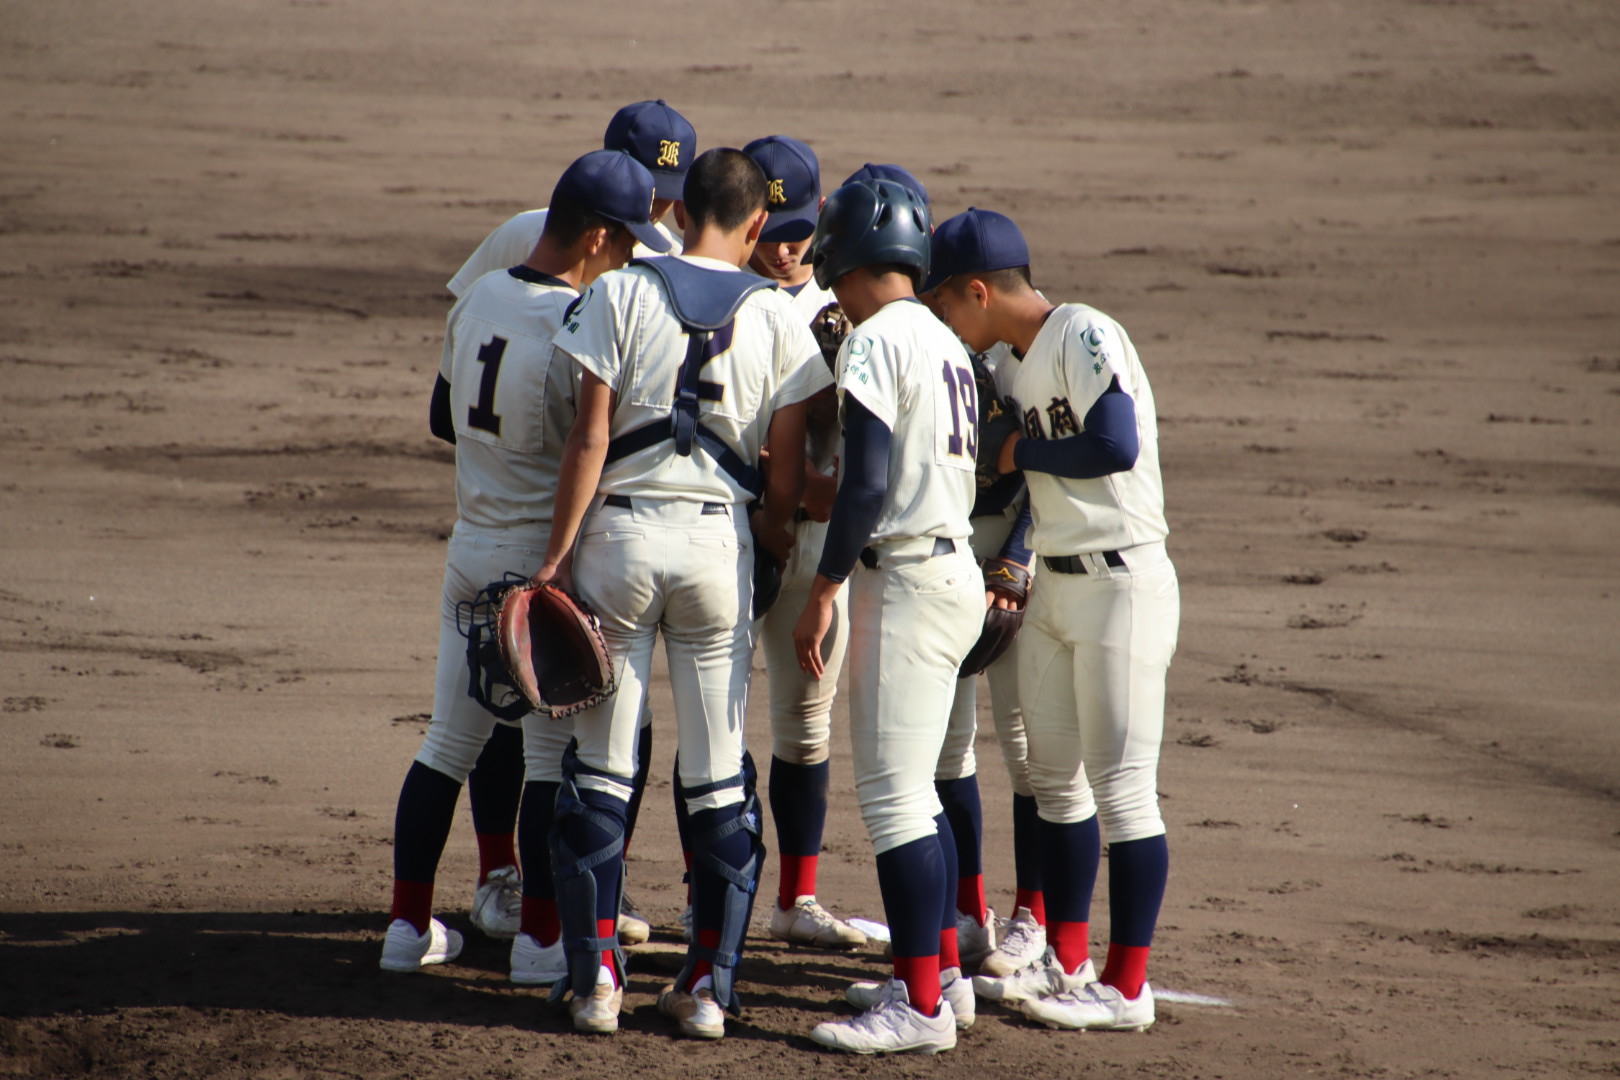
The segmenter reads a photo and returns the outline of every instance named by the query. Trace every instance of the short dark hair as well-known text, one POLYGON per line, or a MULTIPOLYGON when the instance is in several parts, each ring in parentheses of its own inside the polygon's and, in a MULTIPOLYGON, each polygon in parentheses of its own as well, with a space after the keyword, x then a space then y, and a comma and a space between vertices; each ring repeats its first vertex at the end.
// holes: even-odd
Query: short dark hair
POLYGON ((598 228, 607 228, 611 234, 614 230, 625 228, 622 224, 600 216, 580 203, 565 199, 554 201, 548 209, 542 233, 550 237, 560 247, 566 249, 578 242, 588 231, 598 228))
POLYGON ((946 279, 938 288, 947 288, 957 295, 962 294, 969 279, 977 279, 1002 292, 1015 293, 1033 289, 1033 285, 1029 267, 1024 266, 988 271, 977 271, 961 273, 946 279))
POLYGON ((766 206, 767 178, 758 164, 740 150, 721 146, 705 151, 692 162, 684 182, 683 193, 686 216, 699 228, 712 225, 728 232, 737 229, 766 206))
POLYGON ((919 291, 924 281, 924 274, 918 268, 893 262, 870 263, 863 267, 874 279, 891 273, 907 277, 912 283, 914 291, 919 291))

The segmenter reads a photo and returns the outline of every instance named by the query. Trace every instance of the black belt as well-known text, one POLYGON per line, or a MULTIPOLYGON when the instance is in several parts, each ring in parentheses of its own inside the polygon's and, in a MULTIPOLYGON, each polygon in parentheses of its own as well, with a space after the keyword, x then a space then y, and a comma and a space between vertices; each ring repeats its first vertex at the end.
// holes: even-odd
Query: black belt
MULTIPOLYGON (((633 502, 630 497, 617 494, 610 494, 605 497, 603 505, 624 509, 633 509, 633 502)), ((716 514, 725 514, 729 512, 729 504, 706 502, 703 506, 701 513, 705 515, 716 514)))
MULTIPOLYGON (((1087 559, 1081 556, 1072 555, 1056 557, 1042 557, 1042 561, 1049 570, 1063 574, 1085 574, 1090 572, 1090 565, 1087 559)), ((1126 564, 1119 552, 1113 550, 1098 553, 1107 566, 1117 568, 1125 568, 1126 564)))
MULTIPOLYGON (((928 557, 935 557, 951 553, 956 550, 955 541, 948 538, 936 538, 933 549, 928 557)), ((869 569, 878 569, 878 553, 871 547, 866 547, 861 551, 860 558, 863 565, 869 569)))
POLYGON ((794 523, 801 524, 813 520, 808 510, 801 505, 794 511, 794 523))

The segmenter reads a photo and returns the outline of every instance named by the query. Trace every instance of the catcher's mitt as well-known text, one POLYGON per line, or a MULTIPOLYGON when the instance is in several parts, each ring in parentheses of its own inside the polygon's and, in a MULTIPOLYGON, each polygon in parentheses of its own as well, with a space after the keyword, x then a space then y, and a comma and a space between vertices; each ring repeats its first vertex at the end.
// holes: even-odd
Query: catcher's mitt
POLYGON ((498 642, 503 660, 516 688, 535 711, 546 711, 558 719, 572 715, 603 701, 617 690, 615 674, 597 618, 584 605, 550 582, 511 588, 500 603, 498 642))
POLYGON ((839 349, 852 328, 851 323, 837 302, 826 305, 811 320, 810 327, 822 351, 823 358, 829 367, 834 367, 839 349))
POLYGON ((998 558, 986 559, 983 565, 986 589, 1015 603, 1013 610, 992 605, 987 610, 981 635, 959 667, 959 677, 963 678, 979 674, 1004 654, 1013 642, 1023 622, 1031 576, 1026 568, 998 558))
POLYGON ((986 365, 976 355, 973 359, 973 369, 978 398, 976 475, 977 485, 981 491, 992 486, 1002 479, 999 464, 1000 453, 1008 437, 1022 430, 1019 418, 1005 406, 998 394, 993 377, 986 365))

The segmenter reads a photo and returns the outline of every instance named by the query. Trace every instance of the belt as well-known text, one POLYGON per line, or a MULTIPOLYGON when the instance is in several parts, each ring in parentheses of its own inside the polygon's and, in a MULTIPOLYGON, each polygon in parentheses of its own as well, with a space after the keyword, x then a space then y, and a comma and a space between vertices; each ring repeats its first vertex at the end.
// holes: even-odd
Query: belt
MULTIPOLYGON (((948 538, 935 538, 933 548, 927 557, 935 557, 951 553, 956 550, 956 542, 948 538)), ((873 547, 866 547, 861 551, 860 558, 863 565, 869 569, 877 569, 879 565, 879 554, 873 547)))
MULTIPOLYGON (((1055 557, 1042 557, 1042 561, 1047 568, 1055 573, 1068 574, 1086 574, 1090 572, 1090 564, 1087 556, 1072 555, 1055 557)), ((1121 569, 1126 568, 1126 564, 1119 552, 1113 550, 1096 553, 1095 557, 1100 558, 1107 566, 1121 569)))
MULTIPOLYGON (((630 497, 617 494, 610 494, 605 497, 602 505, 624 509, 633 509, 634 503, 630 497)), ((704 502, 701 513, 705 515, 718 514, 728 514, 730 505, 722 503, 704 502)))
POLYGON ((793 519, 796 524, 801 524, 813 520, 810 515, 809 511, 801 505, 795 509, 793 519))

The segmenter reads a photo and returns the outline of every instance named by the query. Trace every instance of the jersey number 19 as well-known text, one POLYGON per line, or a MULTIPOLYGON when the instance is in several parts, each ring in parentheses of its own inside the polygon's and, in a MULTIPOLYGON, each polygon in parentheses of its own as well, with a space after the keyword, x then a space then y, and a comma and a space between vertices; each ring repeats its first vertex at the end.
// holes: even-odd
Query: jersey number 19
POLYGON ((946 362, 942 362, 942 373, 949 395, 952 430, 947 439, 948 453, 952 456, 964 456, 973 462, 977 456, 977 389, 971 369, 946 362))

